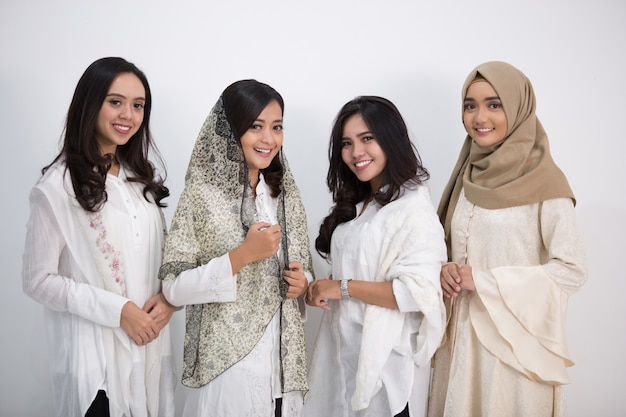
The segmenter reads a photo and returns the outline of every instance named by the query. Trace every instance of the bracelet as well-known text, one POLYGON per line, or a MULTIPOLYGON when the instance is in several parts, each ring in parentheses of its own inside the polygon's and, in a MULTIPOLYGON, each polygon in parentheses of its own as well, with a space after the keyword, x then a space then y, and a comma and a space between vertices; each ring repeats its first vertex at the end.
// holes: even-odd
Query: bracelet
POLYGON ((341 294, 343 299, 347 299, 350 298, 350 295, 348 291, 348 282, 352 280, 350 279, 341 279, 340 282, 340 286, 341 294))

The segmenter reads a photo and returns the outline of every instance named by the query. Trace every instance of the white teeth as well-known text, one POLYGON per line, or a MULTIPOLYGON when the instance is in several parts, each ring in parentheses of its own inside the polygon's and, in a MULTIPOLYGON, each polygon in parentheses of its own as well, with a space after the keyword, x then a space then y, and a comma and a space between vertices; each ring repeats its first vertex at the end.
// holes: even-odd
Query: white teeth
POLYGON ((130 127, 126 126, 119 125, 115 125, 116 128, 120 130, 127 131, 131 130, 130 129, 130 127))
POLYGON ((479 132, 484 133, 489 132, 495 129, 489 128, 477 128, 476 130, 479 132))
POLYGON ((268 149, 263 149, 255 148, 255 151, 261 153, 266 154, 268 154, 272 151, 268 149))
POLYGON ((372 160, 368 160, 366 161, 361 161, 356 163, 355 166, 358 168, 362 167, 370 163, 371 161, 372 160))

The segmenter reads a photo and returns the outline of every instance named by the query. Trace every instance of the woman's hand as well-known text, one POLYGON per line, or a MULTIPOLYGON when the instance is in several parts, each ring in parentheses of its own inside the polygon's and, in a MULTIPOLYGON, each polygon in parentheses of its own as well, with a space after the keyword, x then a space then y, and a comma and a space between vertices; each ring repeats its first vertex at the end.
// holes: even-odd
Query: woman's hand
POLYGON ((309 285, 306 298, 306 303, 311 306, 318 307, 329 310, 327 299, 340 299, 342 298, 339 280, 334 280, 329 277, 322 280, 318 280, 314 281, 309 285))
POLYGON ((122 328, 137 345, 142 346, 150 342, 156 338, 161 328, 149 314, 140 308, 132 301, 128 301, 123 307, 121 312, 120 325, 122 328))
POLYGON ((276 254, 278 251, 282 235, 278 224, 272 225, 265 222, 260 222, 251 226, 243 243, 238 247, 229 252, 233 275, 239 272, 243 267, 252 262, 268 258, 276 254))
POLYGON ((440 275, 440 283, 445 297, 457 297, 461 290, 475 291, 475 286, 473 278, 472 269, 471 265, 463 265, 461 267, 454 263, 447 263, 442 268, 440 275))
POLYGON ((176 309, 174 306, 167 301, 163 293, 159 293, 148 300, 142 309, 151 316, 155 322, 158 328, 155 338, 159 333, 169 322, 176 309))
POLYGON ((308 285, 308 281, 304 272, 303 268, 302 263, 298 262, 290 262, 289 265, 289 270, 285 270, 283 273, 283 279, 285 279, 289 285, 288 290, 286 294, 287 298, 296 298, 302 295, 307 291, 308 285))

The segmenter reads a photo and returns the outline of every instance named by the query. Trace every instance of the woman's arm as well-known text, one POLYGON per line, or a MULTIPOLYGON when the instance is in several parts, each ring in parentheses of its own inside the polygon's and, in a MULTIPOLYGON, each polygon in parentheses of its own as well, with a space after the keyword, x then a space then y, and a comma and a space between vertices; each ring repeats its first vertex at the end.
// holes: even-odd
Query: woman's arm
POLYGON ((123 307, 129 300, 122 296, 85 283, 78 282, 70 277, 62 276, 59 271, 60 264, 67 248, 59 224, 54 216, 53 211, 45 195, 39 189, 34 189, 30 196, 30 215, 27 227, 23 260, 22 281, 25 294, 48 308, 57 311, 66 311, 105 326, 116 327, 120 326, 120 315, 123 307))
MULTIPOLYGON (((379 282, 372 282, 352 279, 347 281, 348 294, 352 298, 356 298, 366 303, 397 310, 398 306, 393 291, 393 285, 391 281, 379 282)), ((307 304, 327 309, 329 308, 325 300, 334 299, 343 299, 340 288, 341 280, 334 280, 329 277, 325 279, 312 282, 309 286, 307 294, 307 304)))

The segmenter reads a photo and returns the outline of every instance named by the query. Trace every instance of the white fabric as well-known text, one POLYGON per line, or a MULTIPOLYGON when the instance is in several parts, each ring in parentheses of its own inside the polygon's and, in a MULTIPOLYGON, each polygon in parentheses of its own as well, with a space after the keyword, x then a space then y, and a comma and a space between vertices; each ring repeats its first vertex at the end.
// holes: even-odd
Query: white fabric
MULTIPOLYGON (((219 417, 239 416, 244 417, 274 417, 274 399, 283 397, 283 417, 296 417, 301 415, 302 395, 299 391, 285 394, 281 394, 279 353, 280 333, 280 313, 277 312, 267 327, 261 339, 250 353, 208 384, 196 389, 188 389, 182 417, 212 416, 219 417)), ((232 268, 228 252, 220 257, 210 260, 207 264, 182 272, 175 280, 163 282, 163 293, 170 303, 176 306, 218 302, 230 302, 236 299, 236 275, 232 275, 232 268)), ((261 175, 256 190, 257 195, 255 202, 260 221, 277 224, 277 199, 271 197, 269 188, 261 175)), ((307 279, 312 280, 311 274, 307 271, 307 279)))
POLYGON ((173 394, 175 381, 169 327, 165 327, 156 340, 144 347, 137 346, 119 326, 122 307, 130 300, 141 308, 149 298, 159 292, 158 269, 160 265, 164 233, 163 217, 158 207, 144 199, 140 184, 126 182, 124 171, 120 171, 119 178, 109 175, 106 182, 108 201, 99 213, 90 215, 80 207, 73 197, 69 174, 63 179, 64 166, 56 163, 31 190, 29 219, 23 261, 23 287, 26 294, 44 305, 46 327, 53 381, 54 414, 60 417, 83 417, 99 389, 106 389, 112 417, 174 416, 173 394), (113 268, 111 261, 118 262, 113 268))
MULTIPOLYGON (((393 280, 393 289, 400 311, 365 304, 357 299, 329 300, 330 310, 324 312, 310 367, 310 390, 305 398, 305 416, 381 417, 394 415, 402 411, 408 403, 411 416, 425 416, 430 373, 430 359, 441 340, 445 324, 445 313, 439 281, 439 272, 447 257, 442 228, 436 215, 426 186, 420 186, 415 190, 405 190, 401 198, 383 207, 371 202, 360 216, 335 228, 331 243, 332 279, 353 279, 371 281, 393 280)), ((357 213, 363 207, 359 203, 357 213)))

